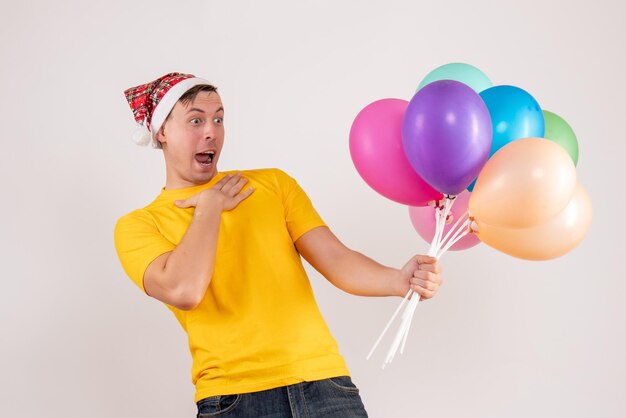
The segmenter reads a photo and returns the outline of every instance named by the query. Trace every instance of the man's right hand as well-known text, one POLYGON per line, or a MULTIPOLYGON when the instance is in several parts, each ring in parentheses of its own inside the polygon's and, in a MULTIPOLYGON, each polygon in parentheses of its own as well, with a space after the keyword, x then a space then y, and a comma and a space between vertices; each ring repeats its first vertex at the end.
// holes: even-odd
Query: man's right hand
POLYGON ((239 173, 227 175, 210 188, 202 191, 185 200, 179 200, 175 202, 176 206, 182 208, 196 207, 201 206, 205 202, 213 202, 218 201, 221 203, 222 211, 228 211, 233 209, 242 201, 251 195, 255 188, 251 187, 241 192, 248 180, 239 173))
POLYGON ((176 201, 176 206, 182 208, 195 207, 194 216, 185 234, 176 248, 172 251, 161 255, 149 264, 144 274, 144 287, 147 294, 167 304, 183 310, 193 309, 201 302, 210 283, 214 269, 221 215, 223 211, 228 211, 233 209, 253 192, 252 187, 242 192, 247 180, 238 173, 233 175, 227 175, 213 186, 183 201, 176 201))

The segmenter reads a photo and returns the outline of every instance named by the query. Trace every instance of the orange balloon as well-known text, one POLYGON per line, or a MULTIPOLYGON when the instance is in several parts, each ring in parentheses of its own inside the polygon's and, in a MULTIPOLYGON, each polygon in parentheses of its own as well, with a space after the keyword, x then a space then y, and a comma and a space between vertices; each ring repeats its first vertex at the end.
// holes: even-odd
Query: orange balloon
POLYGON ((506 228, 489 225, 476 219, 473 229, 482 242, 498 250, 515 257, 530 260, 545 260, 558 257, 570 251, 580 243, 586 234, 591 224, 592 218, 592 207, 590 199, 586 191, 581 185, 577 184, 572 199, 562 212, 546 223, 528 228, 506 228))
POLYGON ((563 210, 571 199, 576 185, 576 170, 571 158, 563 148, 554 142, 543 138, 526 138, 513 141, 500 149, 488 160, 479 175, 471 196, 469 207, 470 214, 475 218, 489 225, 512 228, 524 228, 544 223, 563 210))

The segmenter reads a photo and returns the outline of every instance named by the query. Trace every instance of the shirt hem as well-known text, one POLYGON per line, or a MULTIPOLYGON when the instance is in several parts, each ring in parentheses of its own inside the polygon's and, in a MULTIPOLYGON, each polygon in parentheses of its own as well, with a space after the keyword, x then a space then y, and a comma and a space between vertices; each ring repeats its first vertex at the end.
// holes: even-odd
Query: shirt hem
POLYGON ((197 402, 207 397, 221 395, 232 395, 257 392, 304 382, 320 380, 340 376, 352 376, 346 367, 340 367, 323 371, 290 376, 263 382, 258 382, 250 384, 227 386, 221 385, 196 391, 194 402, 197 402))

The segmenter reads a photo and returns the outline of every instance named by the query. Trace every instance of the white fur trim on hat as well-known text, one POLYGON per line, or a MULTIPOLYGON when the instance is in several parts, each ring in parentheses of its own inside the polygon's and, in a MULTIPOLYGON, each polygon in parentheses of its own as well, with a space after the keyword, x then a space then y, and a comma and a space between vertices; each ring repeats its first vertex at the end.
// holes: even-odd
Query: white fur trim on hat
POLYGON ((185 79, 176 84, 168 90, 157 105, 153 112, 150 126, 152 145, 154 148, 158 148, 158 143, 155 138, 156 134, 161 127, 165 120, 176 103, 188 90, 197 85, 205 84, 210 85, 210 83, 204 79, 195 77, 185 79))
POLYGON ((138 124, 134 132, 133 131, 132 139, 137 145, 144 146, 148 145, 152 140, 151 134, 144 124, 138 124))

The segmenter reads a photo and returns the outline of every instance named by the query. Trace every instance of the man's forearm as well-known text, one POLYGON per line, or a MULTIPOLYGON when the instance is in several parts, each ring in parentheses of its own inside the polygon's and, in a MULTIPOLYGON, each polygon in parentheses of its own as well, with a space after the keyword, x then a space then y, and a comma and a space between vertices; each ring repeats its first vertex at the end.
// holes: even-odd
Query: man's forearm
POLYGON ((309 263, 335 286, 349 293, 362 296, 404 296, 409 288, 408 280, 402 278, 400 270, 384 266, 366 256, 347 247, 339 241, 329 228, 324 226, 315 228, 302 235, 295 243, 299 252, 309 263))
POLYGON ((337 287, 351 294, 362 296, 403 296, 409 289, 407 282, 401 280, 399 270, 384 266, 364 255, 358 252, 346 248, 335 258, 331 268, 325 274, 326 278, 337 287))
POLYGON ((222 208, 222 203, 216 199, 199 202, 191 222, 179 245, 175 248, 167 259, 162 271, 161 283, 173 291, 175 300, 180 300, 182 305, 188 307, 196 307, 204 295, 213 275, 222 208))

